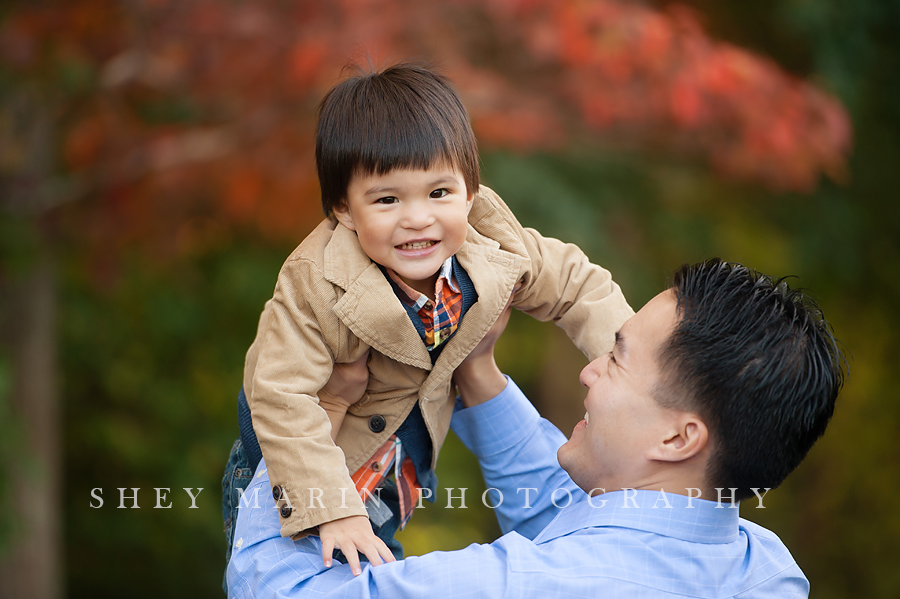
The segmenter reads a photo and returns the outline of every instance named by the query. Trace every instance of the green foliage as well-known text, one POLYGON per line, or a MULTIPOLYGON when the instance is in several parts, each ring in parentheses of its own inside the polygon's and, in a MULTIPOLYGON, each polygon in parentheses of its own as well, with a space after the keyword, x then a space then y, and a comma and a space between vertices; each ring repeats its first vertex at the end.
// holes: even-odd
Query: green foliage
POLYGON ((68 587, 73 596, 119 597, 125 587, 130 595, 210 595, 219 583, 224 565, 220 481, 230 446, 236 436, 236 396, 241 384, 243 356, 255 333, 256 320, 271 291, 286 250, 245 247, 224 249, 194 261, 183 261, 161 267, 137 256, 126 259, 117 279, 99 290, 79 261, 70 261, 64 287, 63 358, 65 377, 65 464, 68 477, 65 490, 68 587), (139 488, 138 509, 120 508, 119 488, 139 488), (156 487, 171 489, 166 500, 173 505, 168 509, 157 509, 156 487), (197 500, 198 509, 192 509, 185 488, 203 488, 197 500), (98 569, 97 564, 119 563, 126 567, 98 569), (90 495, 99 487, 103 506, 90 495))
MULTIPOLYGON (((11 476, 12 468, 29 461, 30 456, 23 455, 24 435, 18 416, 12 409, 13 375, 12 355, 0 350, 0 556, 5 555, 10 548, 11 540, 20 528, 12 510, 12 493, 11 476)), ((38 243, 34 229, 27 220, 0 213, 0 336, 10 324, 3 318, 9 311, 6 285, 13 283, 23 275, 33 263, 38 243)))
MULTIPOLYGON (((9 465, 16 457, 16 448, 21 446, 21 436, 10 408, 11 379, 8 356, 0 355, 0 464, 9 465)), ((12 492, 7 465, 0 469, 0 513, 5 514, 11 513, 11 496, 12 492)), ((0 556, 4 555, 8 549, 12 535, 16 529, 16 522, 8 516, 1 516, 0 521, 0 556)))

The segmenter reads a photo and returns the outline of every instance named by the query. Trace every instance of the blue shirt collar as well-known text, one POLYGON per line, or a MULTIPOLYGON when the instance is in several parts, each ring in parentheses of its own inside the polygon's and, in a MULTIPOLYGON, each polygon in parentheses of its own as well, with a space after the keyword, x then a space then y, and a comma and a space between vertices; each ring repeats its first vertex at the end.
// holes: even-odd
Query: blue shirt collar
MULTIPOLYGON (((739 509, 726 501, 722 503, 657 491, 623 490, 590 497, 582 493, 580 497, 575 497, 569 506, 561 510, 558 516, 534 539, 537 544, 564 536, 585 528, 605 526, 611 526, 639 530, 697 543, 715 544, 733 542, 739 538, 739 509)), ((561 505, 566 499, 558 497, 557 502, 561 505)))

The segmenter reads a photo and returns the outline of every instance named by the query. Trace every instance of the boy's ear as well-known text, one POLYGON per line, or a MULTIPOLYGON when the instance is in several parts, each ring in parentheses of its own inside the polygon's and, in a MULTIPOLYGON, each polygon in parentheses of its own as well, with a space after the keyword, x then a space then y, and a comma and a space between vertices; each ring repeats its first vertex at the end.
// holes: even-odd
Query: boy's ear
POLYGON ((338 221, 348 229, 355 232, 355 227, 351 213, 348 204, 346 200, 342 200, 333 207, 333 212, 338 221))
POLYGON ((474 202, 474 193, 468 193, 466 207, 467 215, 469 214, 473 206, 474 202))

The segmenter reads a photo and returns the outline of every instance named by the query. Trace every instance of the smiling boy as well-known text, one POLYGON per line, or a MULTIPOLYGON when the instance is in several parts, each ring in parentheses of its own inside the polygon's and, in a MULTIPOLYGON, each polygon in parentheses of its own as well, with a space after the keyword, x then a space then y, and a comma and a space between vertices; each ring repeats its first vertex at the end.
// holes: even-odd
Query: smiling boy
MULTIPOLYGON (((241 443, 235 446, 230 464, 243 459, 249 473, 259 461, 257 441, 265 460, 281 522, 281 535, 297 539, 311 533, 321 536, 325 563, 330 562, 332 548, 340 548, 355 572, 359 571, 358 551, 375 564, 402 556, 402 548, 392 537, 422 497, 434 497, 437 482, 433 470, 453 412, 452 373, 491 327, 509 303, 541 320, 554 320, 591 360, 611 350, 614 333, 633 312, 606 270, 592 264, 578 248, 522 227, 499 197, 479 183, 477 146, 464 108, 445 78, 419 66, 398 65, 377 73, 360 74, 336 85, 322 101, 317 132, 316 159, 326 219, 295 250, 282 267, 273 297, 266 305, 245 364, 244 385, 239 401, 253 416, 242 418, 241 443), (367 394, 346 413, 329 408, 320 393, 336 364, 355 362, 367 356, 369 375, 367 394)), ((231 485, 242 486, 225 474, 225 520, 237 510, 231 485)))

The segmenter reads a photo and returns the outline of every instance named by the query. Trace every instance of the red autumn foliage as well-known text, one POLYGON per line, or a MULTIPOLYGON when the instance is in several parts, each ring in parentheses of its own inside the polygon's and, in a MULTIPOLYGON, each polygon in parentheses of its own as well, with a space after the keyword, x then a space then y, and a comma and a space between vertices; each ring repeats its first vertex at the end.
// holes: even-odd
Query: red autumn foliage
MULTIPOLYGON (((282 1, 278 0, 136 0, 127 4, 98 0, 73 0, 37 7, 21 1, 0 24, 0 68, 16 81, 41 87, 57 128, 61 166, 56 202, 79 200, 69 214, 84 235, 106 249, 143 239, 169 239, 175 249, 192 246, 175 240, 183 223, 220 221, 257 227, 264 235, 296 237, 320 218, 313 155, 315 106, 352 57, 380 65, 408 58, 431 60, 454 81, 466 103, 482 147, 551 151, 573 142, 674 153, 705 161, 725 176, 765 185, 775 190, 810 191, 822 175, 842 181, 850 145, 850 123, 841 104, 818 87, 787 74, 768 59, 710 38, 686 8, 660 10, 614 0, 450 0, 438 3, 401 0, 282 1)), ((14 161, 1 166, 5 178, 15 177, 14 161)))

